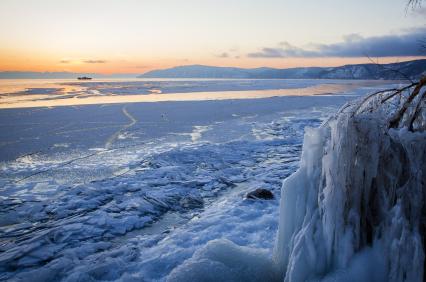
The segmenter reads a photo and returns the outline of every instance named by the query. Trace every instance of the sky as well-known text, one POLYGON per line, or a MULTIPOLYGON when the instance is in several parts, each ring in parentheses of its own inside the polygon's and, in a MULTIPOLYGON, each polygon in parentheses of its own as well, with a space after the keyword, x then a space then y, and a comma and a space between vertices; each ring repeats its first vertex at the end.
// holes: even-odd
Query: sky
POLYGON ((199 64, 220 66, 253 67, 265 66, 282 68, 304 66, 334 66, 352 63, 363 63, 372 60, 382 63, 422 58, 426 55, 420 47, 420 41, 426 37, 426 8, 406 9, 406 0, 261 0, 72 0, 0 0, 0 71, 60 71, 114 73, 142 73, 150 70, 181 65, 199 64))

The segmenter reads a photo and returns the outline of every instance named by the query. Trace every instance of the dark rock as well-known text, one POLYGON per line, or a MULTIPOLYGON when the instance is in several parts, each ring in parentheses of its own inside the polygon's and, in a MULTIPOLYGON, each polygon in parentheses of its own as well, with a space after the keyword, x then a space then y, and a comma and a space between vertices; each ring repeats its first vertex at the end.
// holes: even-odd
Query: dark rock
POLYGON ((269 200, 274 198, 274 196, 272 192, 266 189, 259 188, 255 190, 248 193, 246 196, 247 199, 262 199, 269 200))
POLYGON ((203 199, 201 199, 189 196, 190 197, 186 197, 179 200, 180 204, 183 208, 188 208, 192 209, 195 208, 199 208, 203 207, 204 204, 203 199))

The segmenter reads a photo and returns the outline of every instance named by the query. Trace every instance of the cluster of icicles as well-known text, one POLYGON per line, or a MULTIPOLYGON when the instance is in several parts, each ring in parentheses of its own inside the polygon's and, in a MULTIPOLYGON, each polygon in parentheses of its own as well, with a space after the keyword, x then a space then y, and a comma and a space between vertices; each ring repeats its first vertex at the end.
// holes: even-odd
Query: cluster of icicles
POLYGON ((419 82, 397 89, 375 93, 363 99, 345 105, 338 114, 318 128, 306 130, 300 169, 283 182, 279 228, 274 254, 274 261, 278 268, 279 280, 296 282, 305 281, 424 281, 426 228, 426 76, 419 82))

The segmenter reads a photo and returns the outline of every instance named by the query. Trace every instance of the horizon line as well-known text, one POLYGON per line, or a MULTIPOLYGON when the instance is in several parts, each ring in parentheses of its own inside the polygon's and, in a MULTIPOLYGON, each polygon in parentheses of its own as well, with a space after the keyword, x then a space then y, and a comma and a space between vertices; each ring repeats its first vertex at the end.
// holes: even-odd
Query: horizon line
POLYGON ((208 67, 227 68, 248 69, 246 70, 254 69, 258 69, 265 68, 281 70, 287 69, 310 68, 321 68, 340 67, 354 65, 385 65, 399 63, 408 62, 413 61, 426 60, 426 56, 421 56, 417 59, 412 58, 405 60, 398 60, 394 62, 388 62, 384 63, 374 62, 371 61, 366 63, 347 64, 343 64, 336 66, 320 66, 316 65, 308 66, 284 67, 271 67, 267 66, 253 67, 244 67, 225 65, 213 65, 197 63, 195 64, 191 64, 175 65, 170 67, 162 68, 158 68, 143 72, 110 72, 106 73, 98 72, 90 72, 68 71, 63 70, 53 71, 45 71, 23 70, 1 70, 0 73, 24 73, 51 74, 58 73, 81 74, 92 74, 105 76, 120 75, 122 76, 127 75, 142 75, 149 72, 153 71, 171 69, 180 67, 197 66, 208 67))

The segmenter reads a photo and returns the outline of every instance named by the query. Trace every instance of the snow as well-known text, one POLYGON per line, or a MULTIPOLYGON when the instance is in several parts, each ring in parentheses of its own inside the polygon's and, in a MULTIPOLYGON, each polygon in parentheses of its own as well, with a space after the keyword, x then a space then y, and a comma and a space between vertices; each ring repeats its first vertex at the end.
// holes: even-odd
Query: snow
POLYGON ((258 281, 272 281, 276 279, 276 274, 269 258, 268 252, 246 247, 239 246, 227 240, 211 240, 201 249, 195 252, 193 256, 181 265, 174 269, 168 277, 167 281, 258 281))
MULTIPOLYGON (((280 223, 280 199, 309 197, 305 210, 316 200, 313 191, 307 194, 286 188, 286 196, 280 196, 281 182, 298 168, 304 130, 307 126, 316 127, 347 101, 372 89, 360 88, 344 95, 305 97, 282 97, 254 100, 207 101, 127 104, 33 109, 0 110, 3 130, 0 138, 3 147, 1 156, 0 279, 42 281, 50 280, 83 281, 117 280, 128 281, 185 281, 192 280, 207 281, 221 275, 223 280, 240 281, 279 280, 287 265, 280 263, 286 259, 278 250, 278 244, 273 258, 274 239, 280 223), (271 190, 277 199, 269 201, 245 200, 244 194, 259 187, 271 190)), ((310 188, 301 186, 319 173, 311 162, 317 162, 328 133, 325 129, 309 129, 304 140, 313 150, 304 150, 299 174, 302 180, 293 176, 285 182, 297 184, 307 192, 310 188)), ((367 258, 372 261, 371 267, 380 278, 380 252, 384 250, 379 244, 351 256, 350 247, 344 256, 352 268, 330 270, 328 278, 359 272, 367 258)), ((321 269, 311 260, 327 251, 316 249, 300 235, 298 248, 301 255, 297 257, 309 269, 321 269)), ((308 234, 316 234, 314 225, 303 226, 304 212, 294 200, 295 209, 290 211, 297 216, 287 218, 295 232, 301 225, 308 234)), ((300 275, 299 266, 294 265, 294 275, 300 275)), ((287 260, 291 262, 296 251, 292 250, 287 260)), ((284 238, 292 237, 291 231, 284 238)), ((408 259, 402 252, 401 259, 408 259)), ((366 278, 370 270, 365 268, 366 278)), ((407 223, 400 221, 399 227, 407 223)))

